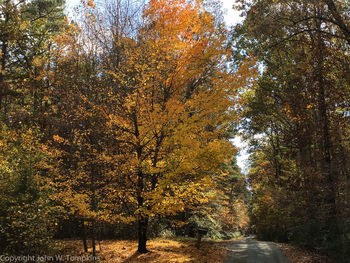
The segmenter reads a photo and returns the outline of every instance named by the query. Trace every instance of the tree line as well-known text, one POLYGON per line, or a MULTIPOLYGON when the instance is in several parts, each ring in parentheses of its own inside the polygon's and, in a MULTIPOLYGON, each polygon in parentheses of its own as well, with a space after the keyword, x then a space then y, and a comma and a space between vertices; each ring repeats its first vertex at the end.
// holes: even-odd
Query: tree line
POLYGON ((350 32, 349 2, 340 0, 304 1, 278 1, 236 1, 237 7, 247 14, 245 21, 236 27, 234 37, 236 58, 242 58, 249 54, 255 56, 260 64, 261 72, 253 88, 248 90, 245 95, 243 130, 250 143, 251 148, 250 167, 248 178, 253 194, 251 214, 252 224, 260 237, 267 239, 294 242, 314 248, 334 251, 339 261, 348 259, 350 238, 349 181, 349 132, 350 58, 349 54, 350 32))

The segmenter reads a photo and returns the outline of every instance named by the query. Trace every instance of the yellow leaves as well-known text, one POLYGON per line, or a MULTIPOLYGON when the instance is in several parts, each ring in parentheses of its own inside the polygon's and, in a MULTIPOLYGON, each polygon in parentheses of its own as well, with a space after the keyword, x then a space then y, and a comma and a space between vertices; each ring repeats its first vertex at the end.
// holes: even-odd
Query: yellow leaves
POLYGON ((34 66, 38 67, 42 66, 43 62, 42 64, 42 61, 40 57, 36 57, 32 60, 34 61, 32 62, 34 66))
POLYGON ((95 5, 93 0, 88 0, 87 6, 92 7, 90 8, 95 8, 95 5))
MULTIPOLYGON (((248 69, 233 76, 227 72, 226 65, 230 52, 224 45, 227 33, 215 29, 213 17, 203 10, 202 4, 183 0, 152 0, 144 11, 145 25, 140 31, 138 36, 120 37, 115 44, 122 58, 118 66, 103 65, 103 76, 112 81, 104 87, 96 78, 96 101, 87 95, 90 91, 80 94, 79 99, 89 106, 87 112, 83 107, 76 110, 77 119, 81 116, 85 128, 74 130, 72 157, 77 160, 77 167, 68 171, 73 186, 89 180, 89 168, 95 164, 105 168, 100 170, 101 178, 112 178, 112 184, 105 189, 106 202, 100 205, 105 209, 113 209, 119 211, 121 204, 115 204, 115 200, 122 200, 134 207, 137 215, 173 215, 187 207, 194 207, 214 199, 214 194, 204 193, 214 184, 210 177, 221 173, 221 167, 234 152, 231 143, 224 139, 226 128, 234 119, 233 109, 235 105, 236 82, 242 83, 247 79, 248 69), (144 189, 137 189, 140 171, 143 175, 144 189), (143 205, 138 204, 137 194, 141 194, 144 199, 143 205), (87 128, 85 126, 99 124, 103 126, 87 128), (82 158, 85 154, 90 157, 82 158)), ((78 211, 89 210, 88 198, 76 194, 83 194, 78 192, 68 194, 74 196, 68 199, 66 204, 73 206, 78 211)), ((121 213, 116 216, 105 215, 102 220, 136 220, 121 213)), ((53 135, 54 145, 66 143, 59 135, 53 135)), ((67 46, 74 55, 75 42, 67 46)), ((86 16, 90 19, 95 12, 88 9, 86 16)), ((69 62, 62 52, 63 65, 69 62)), ((83 84, 90 87, 91 82, 83 80, 83 84)), ((69 82, 60 84, 69 86, 69 82)), ((79 64, 82 59, 78 56, 79 64)), ((67 71, 70 78, 71 71, 67 71)), ((87 186, 86 193, 90 190, 87 186)))
POLYGON ((96 6, 95 5, 94 0, 82 0, 82 4, 83 4, 85 8, 90 9, 95 9, 96 6))
POLYGON ((52 196, 52 198, 61 203, 66 207, 70 208, 72 214, 78 214, 83 217, 88 218, 92 218, 94 214, 95 213, 91 212, 90 205, 91 202, 89 197, 85 194, 82 194, 78 193, 74 194, 71 189, 65 189, 65 191, 52 196))
POLYGON ((180 228, 187 224, 186 222, 177 220, 172 220, 171 223, 172 226, 175 227, 179 227, 180 228))
POLYGON ((53 137, 54 141, 55 141, 59 143, 63 143, 65 140, 61 137, 58 135, 54 135, 53 137))
POLYGON ((30 21, 24 21, 22 20, 19 26, 19 30, 23 31, 24 30, 30 26, 30 21))
POLYGON ((205 17, 202 13, 201 17, 200 15, 202 7, 199 3, 190 3, 185 1, 156 0, 158 1, 150 1, 149 8, 144 11, 144 16, 151 21, 155 21, 155 26, 154 28, 160 38, 163 39, 171 45, 170 47, 174 47, 180 50, 186 45, 186 41, 191 42, 193 38, 192 35, 198 35, 200 32, 204 23, 205 17))

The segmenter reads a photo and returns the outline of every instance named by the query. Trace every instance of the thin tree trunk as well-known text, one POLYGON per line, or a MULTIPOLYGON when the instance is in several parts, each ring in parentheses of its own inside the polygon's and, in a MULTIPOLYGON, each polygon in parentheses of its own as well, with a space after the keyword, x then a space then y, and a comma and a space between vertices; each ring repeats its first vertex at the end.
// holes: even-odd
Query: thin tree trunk
POLYGON ((196 248, 199 249, 200 249, 201 239, 202 236, 201 235, 199 232, 200 231, 197 231, 196 236, 197 240, 196 238, 196 248))
MULTIPOLYGON (((5 81, 3 72, 5 72, 6 60, 7 56, 8 40, 8 35, 6 32, 3 37, 3 39, 1 39, 2 43, 1 52, 0 74, 0 112, 2 108, 3 97, 6 95, 7 89, 5 81)), ((10 18, 10 16, 8 12, 5 12, 4 17, 5 15, 5 19, 4 21, 5 25, 9 22, 10 18)), ((6 1, 5 6, 5 10, 8 5, 10 1, 6 1)))
MULTIPOLYGON (((325 47, 324 42, 320 33, 317 34, 317 55, 316 59, 317 65, 315 74, 318 94, 318 110, 319 132, 319 145, 321 158, 320 166, 323 179, 326 183, 326 196, 324 196, 324 200, 327 206, 327 213, 325 221, 330 234, 336 237, 339 233, 338 229, 336 199, 337 193, 336 181, 337 177, 332 168, 331 152, 332 144, 329 132, 328 106, 326 99, 327 94, 325 89, 327 85, 324 75, 324 55, 323 51, 325 47)), ((317 27, 321 27, 319 21, 317 27)))
MULTIPOLYGON (((140 216, 139 214, 138 225, 138 252, 141 253, 145 253, 149 252, 146 247, 147 238, 148 218, 147 216, 141 214, 140 216)), ((143 181, 144 175, 141 169, 142 168, 139 168, 138 175, 138 191, 137 195, 138 205, 139 208, 143 207, 144 203, 144 199, 142 195, 144 186, 143 181)))
MULTIPOLYGON (((145 253, 149 252, 147 249, 146 245, 147 239, 148 217, 141 212, 140 212, 138 220, 138 252, 141 253, 145 253)), ((139 165, 137 172, 137 195, 138 209, 143 208, 144 204, 144 199, 143 194, 145 189, 144 188, 144 178, 145 174, 143 173, 141 165, 139 165)), ((138 125, 137 116, 135 113, 134 118, 135 137, 139 140, 139 132, 138 125)), ((137 157, 139 161, 142 159, 142 148, 140 144, 139 144, 136 150, 137 154, 137 157)))
POLYGON ((95 227, 93 224, 92 235, 92 256, 95 257, 96 257, 96 245, 95 232, 94 227, 95 227))
POLYGON ((88 250, 87 242, 86 233, 86 229, 84 219, 82 222, 82 239, 84 250, 87 254, 88 250))
POLYGON ((102 237, 101 239, 102 233, 101 234, 102 230, 102 227, 99 225, 98 229, 97 227, 98 232, 98 236, 97 234, 98 240, 99 251, 100 253, 102 249, 101 248, 101 241, 102 237))

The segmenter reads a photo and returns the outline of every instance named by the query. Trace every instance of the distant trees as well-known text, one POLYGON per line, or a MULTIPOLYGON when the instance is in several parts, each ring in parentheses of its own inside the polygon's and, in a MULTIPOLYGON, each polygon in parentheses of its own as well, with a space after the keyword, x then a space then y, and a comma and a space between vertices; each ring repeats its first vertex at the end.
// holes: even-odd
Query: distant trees
POLYGON ((57 35, 64 29, 63 8, 63 1, 16 1, 2 0, 0 4, 0 190, 0 253, 39 253, 41 249, 49 248, 53 228, 55 220, 54 216, 55 208, 50 199, 49 175, 51 168, 51 154, 44 142, 45 138, 46 122, 49 112, 47 96, 50 87, 47 81, 46 72, 50 66, 52 38, 57 35))

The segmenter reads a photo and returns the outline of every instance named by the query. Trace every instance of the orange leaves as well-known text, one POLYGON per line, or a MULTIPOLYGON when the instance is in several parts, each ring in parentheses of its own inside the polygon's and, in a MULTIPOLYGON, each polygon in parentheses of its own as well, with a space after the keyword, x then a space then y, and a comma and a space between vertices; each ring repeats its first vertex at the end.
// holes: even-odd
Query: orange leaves
MULTIPOLYGON (((100 252, 97 247, 99 257, 110 263, 118 263, 130 261, 130 257, 133 263, 158 262, 156 263, 183 263, 196 262, 217 263, 221 263, 225 261, 227 252, 229 248, 219 241, 210 240, 210 242, 203 241, 201 245, 201 249, 196 249, 194 240, 187 238, 181 240, 176 239, 176 241, 168 238, 158 238, 148 240, 148 246, 152 253, 142 254, 136 253, 137 247, 136 241, 124 240, 113 241, 111 240, 105 240, 101 241, 101 247, 103 248, 100 252)), ((81 240, 65 240, 60 247, 64 247, 64 252, 79 251, 81 250, 81 240)))
POLYGON ((94 0, 81 0, 81 1, 84 6, 84 7, 92 9, 96 8, 95 7, 95 5, 94 0))
POLYGON ((54 135, 53 138, 54 140, 60 143, 63 143, 64 141, 65 140, 61 137, 57 135, 54 135))
MULTIPOLYGON (((189 207, 193 208, 214 199, 213 194, 207 191, 214 183, 211 177, 221 174, 222 165, 235 153, 233 146, 226 138, 227 131, 235 117, 234 111, 237 88, 236 79, 243 83, 250 71, 229 74, 226 67, 231 50, 225 46, 227 36, 226 31, 216 27, 213 16, 204 10, 200 1, 170 0, 151 0, 144 10, 142 25, 130 35, 115 36, 115 42, 108 42, 107 46, 113 46, 115 50, 108 49, 103 50, 99 42, 91 43, 101 49, 101 56, 92 61, 91 65, 102 64, 100 68, 90 76, 90 66, 85 57, 74 51, 75 41, 68 48, 77 62, 67 73, 69 79, 76 69, 83 74, 88 71, 86 80, 77 75, 79 85, 72 86, 78 93, 79 102, 71 114, 77 123, 76 129, 70 138, 72 145, 71 159, 76 160, 75 168, 68 171, 75 186, 81 181, 86 182, 86 194, 91 192, 90 183, 95 165, 99 164, 99 180, 111 179, 112 183, 101 190, 106 200, 98 204, 106 210, 113 210, 117 216, 104 215, 103 220, 133 220, 138 219, 123 211, 124 203, 133 208, 132 215, 144 216, 173 215, 189 207)), ((65 140, 57 135, 52 138, 61 145, 65 140)), ((97 11, 87 10, 89 16, 97 11)), ((87 53, 87 57, 93 57, 95 53, 87 53)), ((68 63, 63 53, 64 66, 68 63)), ((93 32, 97 37, 102 31, 93 32)), ((81 202, 80 207, 89 210, 81 202)), ((90 24, 92 29, 98 23, 90 24)), ((105 34, 101 39, 111 37, 105 34)))

